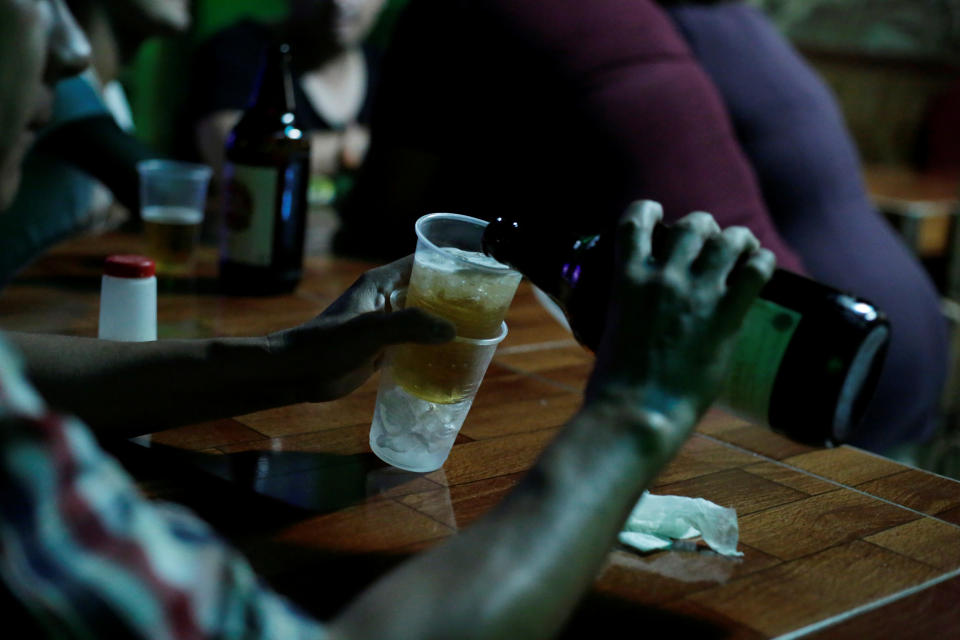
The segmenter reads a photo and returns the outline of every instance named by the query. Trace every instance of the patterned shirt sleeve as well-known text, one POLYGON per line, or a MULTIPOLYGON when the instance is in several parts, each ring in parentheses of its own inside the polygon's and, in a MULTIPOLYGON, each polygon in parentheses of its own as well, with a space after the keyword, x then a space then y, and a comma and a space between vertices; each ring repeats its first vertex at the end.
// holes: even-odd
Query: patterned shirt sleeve
POLYGON ((204 522, 180 506, 146 501, 122 467, 101 449, 88 429, 76 419, 53 414, 23 377, 18 360, 0 340, 0 575, 5 587, 43 628, 59 637, 94 638, 146 638, 301 639, 326 637, 322 626, 261 583, 243 556, 228 547, 204 522))

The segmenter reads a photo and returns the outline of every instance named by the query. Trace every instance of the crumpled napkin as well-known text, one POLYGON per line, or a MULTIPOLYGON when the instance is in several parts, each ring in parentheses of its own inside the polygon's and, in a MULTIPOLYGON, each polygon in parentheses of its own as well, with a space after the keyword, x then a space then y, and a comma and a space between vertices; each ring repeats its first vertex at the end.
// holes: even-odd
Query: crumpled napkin
POLYGON ((619 536, 619 542, 644 552, 675 547, 682 540, 699 536, 717 553, 728 556, 743 556, 737 549, 739 532, 736 511, 731 508, 723 507, 704 499, 644 493, 628 518, 619 536))

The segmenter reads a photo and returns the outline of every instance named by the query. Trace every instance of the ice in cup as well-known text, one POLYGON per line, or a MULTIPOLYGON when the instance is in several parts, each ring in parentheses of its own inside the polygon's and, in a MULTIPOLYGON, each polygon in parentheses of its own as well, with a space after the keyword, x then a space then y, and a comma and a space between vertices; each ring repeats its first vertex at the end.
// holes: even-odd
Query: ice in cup
MULTIPOLYGON (((455 341, 439 345, 404 344, 392 348, 382 375, 370 438, 371 449, 387 463, 412 471, 431 471, 441 467, 467 414, 497 345, 507 335, 505 316, 522 276, 517 272, 485 255, 481 249, 481 240, 486 221, 456 214, 437 213, 421 217, 415 225, 418 241, 409 287, 405 295, 405 304, 422 308, 453 322, 458 330, 455 341)), ((390 301, 400 305, 396 291, 390 301)))
POLYGON ((147 254, 155 260, 157 271, 162 274, 183 273, 191 270, 203 220, 207 192, 212 170, 205 165, 176 161, 155 159, 138 162, 137 167, 140 179, 141 216, 143 220, 147 254))
POLYGON ((447 345, 436 345, 438 360, 433 361, 428 353, 417 363, 435 367, 438 371, 451 366, 453 374, 459 378, 458 389, 464 390, 464 395, 454 402, 434 402, 412 393, 397 380, 398 366, 395 347, 382 371, 370 433, 370 446, 376 455, 393 466, 410 471, 427 472, 441 468, 448 456, 469 411, 486 370, 498 345, 507 335, 507 324, 502 321, 500 333, 493 338, 478 340, 458 337, 447 345), (454 358, 438 350, 445 346, 452 348, 458 354, 454 358))

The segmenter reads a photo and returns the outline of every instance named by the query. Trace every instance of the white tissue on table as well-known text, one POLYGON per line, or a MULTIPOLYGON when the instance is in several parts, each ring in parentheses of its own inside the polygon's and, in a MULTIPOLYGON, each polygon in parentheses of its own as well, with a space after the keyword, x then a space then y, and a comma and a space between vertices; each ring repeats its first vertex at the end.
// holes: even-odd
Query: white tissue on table
POLYGON ((675 541, 700 536, 717 553, 730 556, 743 556, 737 549, 739 532, 735 509, 720 506, 702 498, 656 495, 645 492, 628 518, 619 536, 620 543, 645 551, 674 547, 675 541))

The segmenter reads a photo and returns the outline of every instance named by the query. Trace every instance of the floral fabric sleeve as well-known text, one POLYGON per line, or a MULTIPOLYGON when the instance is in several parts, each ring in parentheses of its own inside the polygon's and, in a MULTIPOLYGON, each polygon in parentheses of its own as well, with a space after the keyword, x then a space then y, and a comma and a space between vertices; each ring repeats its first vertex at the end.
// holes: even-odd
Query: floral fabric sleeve
POLYGON ((324 628, 260 582, 247 562, 226 544, 202 521, 182 507, 146 501, 122 467, 99 447, 89 430, 78 420, 51 413, 23 376, 17 357, 0 341, 0 577, 4 586, 40 626, 56 637, 193 639, 198 638, 324 638, 324 628))

